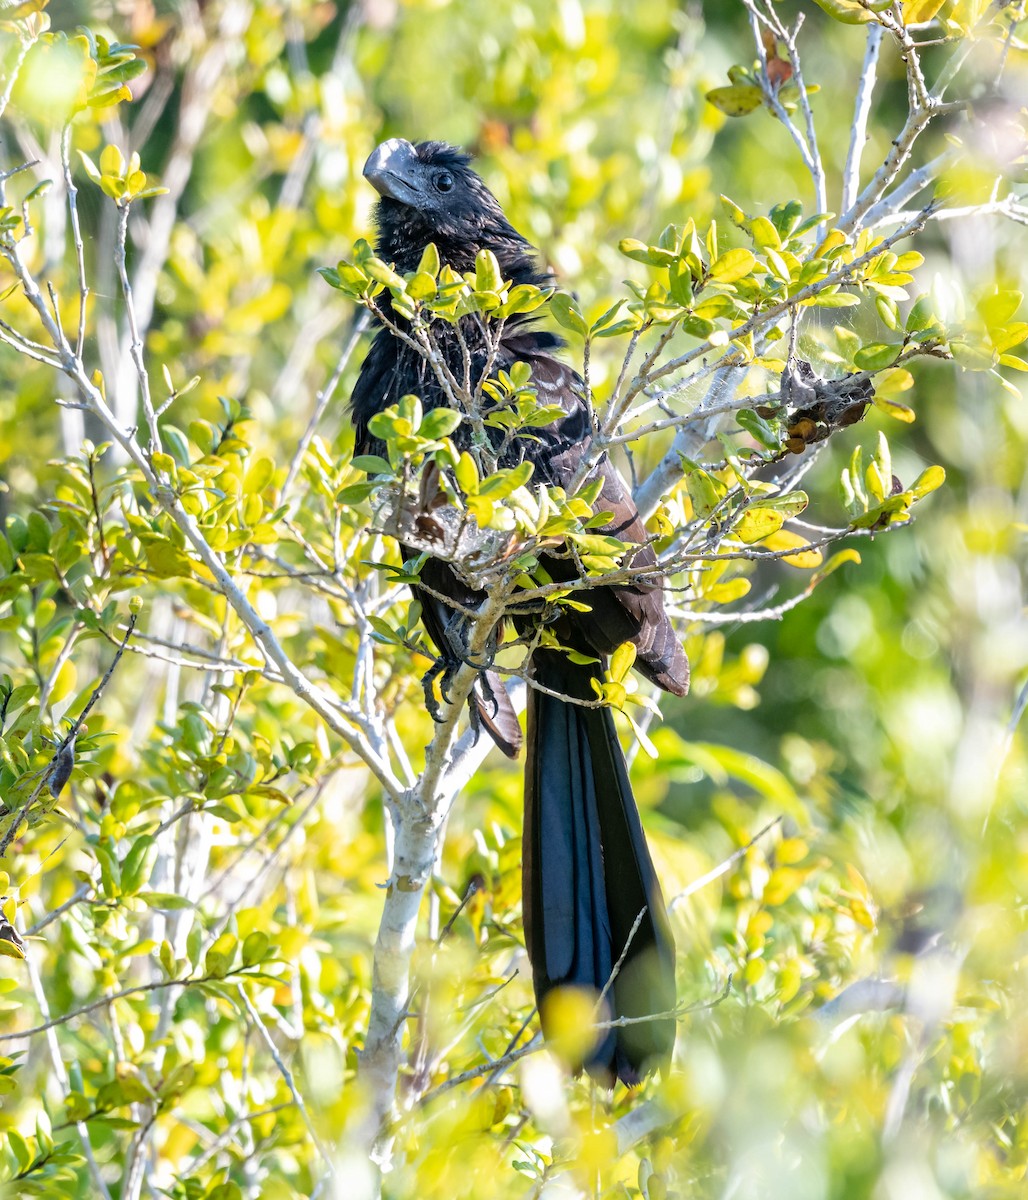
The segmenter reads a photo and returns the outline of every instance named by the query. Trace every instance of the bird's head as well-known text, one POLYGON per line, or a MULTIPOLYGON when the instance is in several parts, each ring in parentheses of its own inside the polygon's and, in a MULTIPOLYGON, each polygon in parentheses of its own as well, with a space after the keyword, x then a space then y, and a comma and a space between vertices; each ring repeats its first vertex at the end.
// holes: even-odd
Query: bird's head
POLYGON ((378 145, 366 162, 363 174, 381 196, 375 215, 378 228, 377 253, 402 271, 415 269, 426 244, 434 242, 443 261, 460 271, 472 269, 478 249, 487 248, 495 253, 504 271, 519 281, 534 271, 531 246, 508 222, 500 206, 481 178, 469 167, 470 155, 446 143, 430 141, 416 144, 395 137, 378 145))

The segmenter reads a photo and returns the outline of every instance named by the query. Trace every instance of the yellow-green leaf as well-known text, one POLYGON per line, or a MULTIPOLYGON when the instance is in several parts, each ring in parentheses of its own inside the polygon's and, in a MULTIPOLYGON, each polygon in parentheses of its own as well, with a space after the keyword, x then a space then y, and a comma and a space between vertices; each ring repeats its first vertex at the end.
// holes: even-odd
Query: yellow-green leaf
POLYGON ((850 562, 859 564, 862 560, 858 550, 847 548, 832 555, 827 561, 811 578, 808 585, 808 590, 813 588, 824 579, 836 571, 843 565, 850 562))
POLYGON ((710 269, 711 278, 718 283, 732 283, 751 274, 756 263, 756 257, 750 250, 742 248, 734 248, 727 251, 714 262, 710 269))
POLYGON ((946 475, 944 468, 938 465, 931 465, 920 474, 909 490, 919 499, 942 486, 945 481, 946 475))
POLYGON ((716 88, 706 93, 706 100, 727 115, 733 117, 745 116, 757 109, 763 103, 763 94, 759 86, 744 84, 734 84, 716 88))
POLYGON ((861 370, 875 371, 880 370, 892 364, 899 353, 900 347, 895 345, 880 343, 872 343, 860 348, 854 355, 853 362, 861 370))
POLYGON ((609 668, 609 675, 612 680, 619 683, 625 679, 631 669, 636 657, 636 647, 630 642, 625 642, 620 645, 611 656, 609 668))
POLYGON ((780 530, 785 520, 784 514, 765 508, 753 507, 745 511, 733 530, 733 534, 745 543, 750 544, 759 542, 780 530))
POLYGON ((823 560, 822 552, 808 543, 804 537, 789 530, 781 529, 764 539, 763 548, 777 553, 795 549, 795 553, 783 554, 782 561, 789 565, 799 568, 809 569, 819 567, 823 560))
POLYGON ((470 497, 476 493, 479 485, 479 476, 477 467, 472 457, 466 452, 462 452, 455 469, 457 481, 463 492, 470 497))
POLYGON ((868 23, 874 20, 873 14, 863 5, 856 0, 815 0, 816 4, 837 21, 848 24, 861 24, 868 23))
POLYGON ((904 0, 902 10, 904 24, 921 24, 932 20, 943 6, 946 0, 904 0))
POLYGON ((110 175, 120 177, 124 176, 126 169, 125 159, 120 149, 117 145, 110 143, 102 150, 100 158, 100 171, 102 175, 110 175))

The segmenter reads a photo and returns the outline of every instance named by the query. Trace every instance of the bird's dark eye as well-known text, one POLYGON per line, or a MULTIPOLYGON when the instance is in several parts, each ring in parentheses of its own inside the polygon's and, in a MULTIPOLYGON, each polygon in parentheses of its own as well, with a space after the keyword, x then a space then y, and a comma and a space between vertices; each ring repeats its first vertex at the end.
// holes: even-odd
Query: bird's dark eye
POLYGON ((447 171, 441 171, 434 176, 434 185, 437 191, 444 193, 450 192, 454 185, 454 179, 451 173, 447 171))

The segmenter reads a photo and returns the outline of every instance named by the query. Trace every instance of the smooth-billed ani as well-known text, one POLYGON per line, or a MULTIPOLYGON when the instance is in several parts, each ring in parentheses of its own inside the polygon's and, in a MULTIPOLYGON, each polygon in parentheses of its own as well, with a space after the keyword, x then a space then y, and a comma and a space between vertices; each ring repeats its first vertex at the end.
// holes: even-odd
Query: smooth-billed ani
MULTIPOLYGON (((625 641, 636 646, 636 669, 664 689, 680 696, 688 689, 688 661, 665 612, 659 584, 635 582, 592 589, 580 596, 590 611, 562 610, 550 626, 561 644, 599 661, 581 666, 559 650, 537 649, 532 655, 529 677, 547 691, 529 686, 523 851, 523 918, 537 999, 546 1026, 546 996, 555 986, 577 985, 601 992, 624 956, 606 996, 614 1017, 645 1018, 675 1007, 674 945, 610 709, 570 703, 551 694, 594 702, 593 679, 602 679, 607 656, 625 641)), ((546 286, 532 246, 510 225, 493 195, 468 165, 470 157, 446 143, 391 140, 374 150, 363 172, 378 192, 376 254, 401 273, 416 270, 426 244, 435 243, 441 261, 459 272, 474 270, 478 250, 492 250, 505 280, 546 286)), ((549 426, 509 440, 499 460, 506 467, 527 458, 534 466, 533 483, 567 486, 588 451, 593 431, 581 378, 554 355, 562 342, 524 318, 507 319, 498 352, 490 363, 479 323, 467 316, 461 330, 472 361, 472 384, 519 361, 529 364, 541 404, 560 406, 564 414, 549 426)), ((453 403, 422 354, 384 328, 378 333, 364 361, 351 401, 357 454, 381 453, 382 446, 367 429, 370 418, 410 392, 419 396, 425 410, 453 403)), ((585 1065, 600 1078, 631 1081, 671 1055, 675 1021, 665 1018, 608 1029, 585 1065)), ((483 600, 446 562, 428 559, 419 577, 437 596, 421 590, 424 623, 444 662, 454 658, 453 610, 437 598, 444 595, 465 609, 483 600)), ((638 547, 625 560, 636 569, 656 564, 640 515, 618 470, 603 454, 590 477, 603 480, 596 510, 615 514, 602 531, 638 547)), ((491 671, 477 684, 471 700, 494 741, 511 757, 520 749, 520 727, 498 676, 491 671)), ((452 327, 439 319, 432 332, 455 378, 464 378, 464 352, 452 327)), ((543 559, 552 579, 571 579, 576 569, 570 555, 543 559)), ((407 327, 384 291, 377 300, 400 327, 407 327)), ((529 631, 535 616, 514 618, 521 634, 529 631)), ((467 449, 467 421, 453 435, 467 449)))

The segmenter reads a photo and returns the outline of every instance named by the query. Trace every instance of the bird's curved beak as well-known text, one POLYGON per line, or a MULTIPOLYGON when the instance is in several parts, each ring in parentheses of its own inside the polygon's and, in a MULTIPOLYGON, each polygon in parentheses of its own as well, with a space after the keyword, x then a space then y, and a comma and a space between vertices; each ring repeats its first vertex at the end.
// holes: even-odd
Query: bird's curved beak
POLYGON ((392 138, 378 145, 368 159, 363 170, 364 175, 380 195, 408 204, 418 195, 417 180, 417 169, 420 165, 414 146, 404 139, 392 138))

